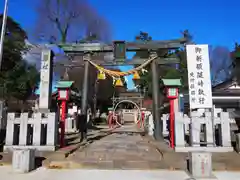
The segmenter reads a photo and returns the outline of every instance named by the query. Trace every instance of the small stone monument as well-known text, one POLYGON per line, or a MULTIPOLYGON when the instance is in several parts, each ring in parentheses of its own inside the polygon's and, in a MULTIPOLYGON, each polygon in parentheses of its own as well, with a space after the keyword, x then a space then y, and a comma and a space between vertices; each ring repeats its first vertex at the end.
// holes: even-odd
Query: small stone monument
POLYGON ((205 178, 210 179, 215 179, 215 178, 212 173, 212 153, 208 152, 190 152, 189 155, 189 171, 192 177, 192 178, 197 179, 201 179, 205 178))
POLYGON ((53 61, 53 57, 54 55, 52 51, 48 49, 44 49, 42 52, 41 62, 40 79, 40 86, 39 105, 39 111, 43 113, 48 113, 49 111, 50 104, 51 100, 52 88, 52 77, 53 61))
POLYGON ((29 172, 35 168, 35 150, 33 149, 14 149, 12 159, 12 165, 13 171, 20 173, 25 173, 29 172))

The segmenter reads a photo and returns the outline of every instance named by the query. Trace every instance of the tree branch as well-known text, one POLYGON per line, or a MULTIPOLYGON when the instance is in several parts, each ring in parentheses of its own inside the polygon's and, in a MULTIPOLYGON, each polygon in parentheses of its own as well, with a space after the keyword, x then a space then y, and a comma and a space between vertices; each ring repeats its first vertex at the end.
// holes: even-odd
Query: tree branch
POLYGON ((85 30, 88 29, 96 34, 101 40, 108 39, 110 30, 108 25, 104 19, 96 13, 96 10, 89 5, 86 1, 74 0, 40 0, 37 13, 38 19, 36 30, 40 33, 34 33, 50 39, 49 38, 54 35, 58 41, 66 41, 67 39, 71 41, 78 39, 79 36, 86 36, 85 30), (101 22, 100 24, 96 24, 95 21, 101 22))

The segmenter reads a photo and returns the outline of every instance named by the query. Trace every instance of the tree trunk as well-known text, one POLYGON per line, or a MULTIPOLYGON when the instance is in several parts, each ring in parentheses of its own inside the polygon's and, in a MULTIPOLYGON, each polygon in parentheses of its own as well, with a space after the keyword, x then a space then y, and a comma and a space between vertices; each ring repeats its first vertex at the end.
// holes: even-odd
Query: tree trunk
POLYGON ((61 43, 66 43, 67 37, 67 33, 62 33, 61 38, 61 43))

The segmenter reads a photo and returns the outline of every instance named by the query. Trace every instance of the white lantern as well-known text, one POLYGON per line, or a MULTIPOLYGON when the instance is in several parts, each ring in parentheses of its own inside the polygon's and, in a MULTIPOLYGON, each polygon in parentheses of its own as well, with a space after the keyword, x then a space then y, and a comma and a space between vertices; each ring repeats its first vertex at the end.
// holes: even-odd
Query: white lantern
POLYGON ((68 100, 68 90, 66 89, 59 89, 59 100, 68 100))

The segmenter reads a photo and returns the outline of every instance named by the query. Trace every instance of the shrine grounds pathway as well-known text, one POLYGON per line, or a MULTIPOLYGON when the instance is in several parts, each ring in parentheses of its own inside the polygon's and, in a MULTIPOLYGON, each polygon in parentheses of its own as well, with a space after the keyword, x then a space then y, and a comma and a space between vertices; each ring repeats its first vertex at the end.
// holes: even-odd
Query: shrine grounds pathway
MULTIPOLYGON (((185 172, 187 169, 187 163, 188 153, 176 153, 170 148, 166 142, 162 141, 163 142, 156 141, 152 138, 146 135, 134 125, 125 125, 122 127, 110 130, 107 126, 101 125, 103 126, 98 126, 88 132, 88 140, 85 142, 79 143, 79 138, 77 138, 72 142, 73 144, 65 148, 49 154, 43 154, 44 160, 39 164, 40 168, 35 172, 43 171, 51 174, 55 172, 74 172, 78 174, 77 172, 83 172, 80 170, 95 170, 92 172, 99 172, 96 170, 113 170, 115 175, 120 172, 119 170, 131 170, 135 172, 141 172, 136 170, 141 170, 147 174, 150 171, 158 174, 162 172, 174 171, 179 172, 185 172), (76 171, 67 171, 73 169, 76 171)), ((240 172, 240 155, 235 152, 231 152, 227 153, 213 153, 213 171, 231 171, 240 172)), ((11 155, 7 155, 3 154, 3 157, 0 161, 0 169, 9 166, 5 166, 11 163, 11 155)), ((106 171, 106 172, 111 174, 110 172, 106 171)))
MULTIPOLYGON (((73 179, 103 180, 122 179, 130 180, 134 179, 143 180, 177 180, 191 180, 186 170, 187 168, 186 159, 188 155, 187 153, 177 153, 170 149, 166 143, 157 141, 147 136, 140 130, 134 126, 128 125, 122 127, 111 130, 111 132, 107 126, 99 126, 88 133, 88 141, 80 144, 74 145, 78 147, 69 154, 65 153, 70 151, 62 150, 49 154, 44 161, 41 167, 27 174, 20 174, 14 173, 9 165, 0 164, 0 175, 1 179, 36 180, 49 180, 56 179, 60 180, 73 179)), ((240 180, 240 155, 234 152, 229 153, 213 153, 213 166, 214 174, 218 180, 240 180)))
MULTIPOLYGON (((144 134, 142 130, 133 125, 130 124, 111 130, 106 126, 100 126, 89 132, 88 140, 85 144, 80 146, 74 151, 66 157, 60 159, 56 152, 47 158, 43 164, 46 167, 53 169, 91 169, 124 170, 157 170, 161 169, 168 170, 181 170, 185 171, 187 168, 187 163, 188 153, 176 153, 170 148, 166 142, 162 142, 156 141, 152 138, 144 134)), ((213 170, 220 171, 240 171, 240 155, 235 152, 230 152, 228 153, 213 153, 213 170)))
MULTIPOLYGON (((160 151, 154 146, 150 144, 144 139, 143 132, 133 124, 125 125, 121 127, 114 129, 110 131, 108 127, 98 127, 98 129, 102 129, 97 133, 93 133, 93 135, 88 137, 88 142, 85 147, 81 147, 65 159, 72 164, 68 166, 74 166, 82 168, 103 169, 159 169, 162 165, 161 161, 162 159, 162 155, 160 151)), ((52 162, 50 166, 54 165, 52 162)), ((55 166, 57 166, 56 163, 55 161, 55 166)))

